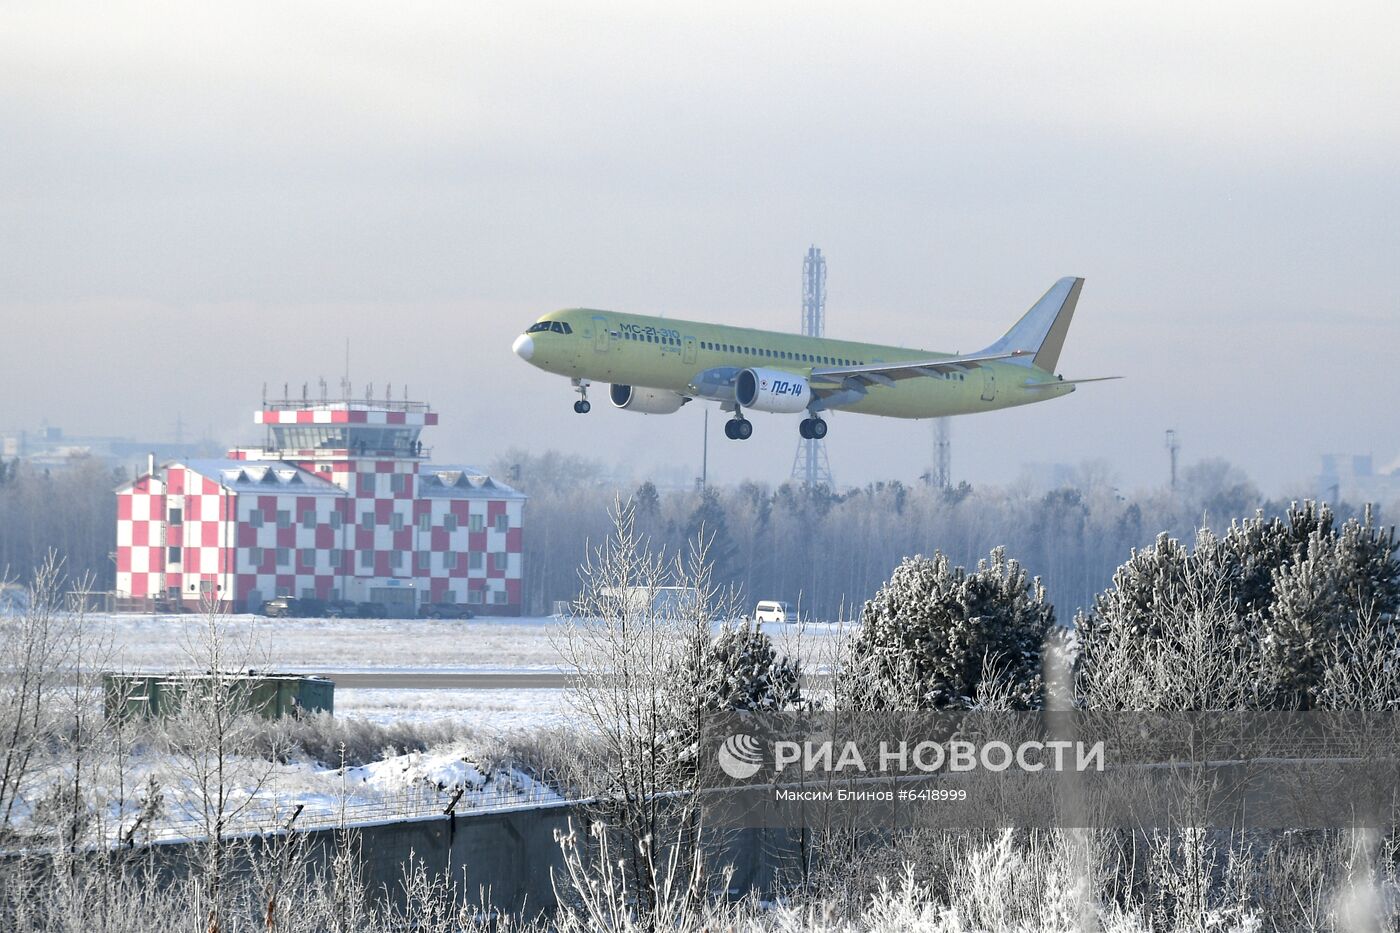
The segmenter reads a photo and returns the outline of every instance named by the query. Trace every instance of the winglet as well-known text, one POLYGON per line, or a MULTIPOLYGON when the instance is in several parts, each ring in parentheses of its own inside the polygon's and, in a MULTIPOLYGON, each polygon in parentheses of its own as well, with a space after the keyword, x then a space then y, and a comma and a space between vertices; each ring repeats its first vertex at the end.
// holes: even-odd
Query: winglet
POLYGON ((1055 283, 1010 330, 996 342, 979 353, 984 354, 1015 352, 1019 355, 1033 354, 1032 364, 1045 372, 1054 373, 1084 281, 1078 277, 1065 277, 1055 283))

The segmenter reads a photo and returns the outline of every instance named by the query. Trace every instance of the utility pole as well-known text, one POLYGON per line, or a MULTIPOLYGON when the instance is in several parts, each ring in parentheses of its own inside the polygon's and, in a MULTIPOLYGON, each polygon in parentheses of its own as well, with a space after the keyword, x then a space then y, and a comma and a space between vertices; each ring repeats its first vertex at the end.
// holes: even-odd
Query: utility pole
POLYGON ((1174 429, 1167 429, 1165 446, 1169 453, 1170 463, 1170 490, 1176 492, 1178 484, 1178 459, 1180 444, 1177 433, 1174 429))
MULTIPOLYGON (((819 247, 810 246, 804 258, 803 271, 802 335, 812 337, 824 337, 824 318, 826 298, 826 262, 819 247)), ((829 489, 834 485, 823 441, 816 439, 799 440, 790 478, 801 481, 808 489, 824 483, 829 489)))
POLYGON ((708 407, 704 411, 704 422, 702 448, 702 470, 699 483, 700 489, 703 492, 707 487, 708 442, 708 415, 709 411, 708 407))

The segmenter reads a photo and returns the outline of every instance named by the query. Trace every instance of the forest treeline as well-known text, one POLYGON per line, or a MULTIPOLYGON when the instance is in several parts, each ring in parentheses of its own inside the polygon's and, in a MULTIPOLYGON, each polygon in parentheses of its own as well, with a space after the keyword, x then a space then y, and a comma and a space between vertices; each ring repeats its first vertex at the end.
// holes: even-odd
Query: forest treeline
POLYGON ((114 586, 116 535, 116 487, 128 479, 125 470, 114 470, 96 458, 76 457, 63 469, 49 470, 20 460, 0 461, 0 580, 11 578, 29 582, 51 550, 63 560, 69 581, 76 583, 90 578, 92 590, 109 590, 114 586))
MULTIPOLYGON (((598 462, 561 453, 510 451, 493 463, 491 472, 530 495, 525 514, 524 597, 526 613, 548 613, 556 601, 575 600, 581 589, 577 568, 611 530, 609 511, 618 499, 635 502, 637 527, 649 544, 679 554, 702 533, 710 538, 715 580, 740 587, 749 600, 780 599, 799 604, 804 614, 816 618, 853 617, 906 555, 942 553, 955 563, 971 566, 998 545, 1043 581, 1059 618, 1068 619, 1110 583, 1112 573, 1134 549, 1150 544, 1161 531, 1189 541, 1200 526, 1223 530, 1236 518, 1284 514, 1288 500, 1268 501, 1242 471, 1222 460, 1205 460, 1183 468, 1178 489, 1126 494, 1116 489, 1111 471, 1097 462, 1081 465, 1069 481, 1048 491, 1026 483, 998 486, 961 484, 948 490, 890 480, 844 491, 752 483, 696 489, 661 489, 649 482, 619 482, 598 462)), ((51 548, 63 559, 70 580, 90 576, 97 590, 114 586, 115 486, 126 477, 88 458, 61 470, 45 471, 17 461, 0 464, 0 572, 26 580, 51 548)), ((1360 508, 1337 503, 1339 518, 1357 514, 1360 508)))
MULTIPOLYGON (((888 481, 839 492, 790 484, 775 487, 750 482, 706 489, 661 490, 649 482, 626 484, 610 480, 600 463, 553 452, 537 455, 512 450, 493 465, 493 471, 526 492, 525 595, 527 612, 548 612, 552 601, 574 599, 580 588, 577 569, 589 548, 603 541, 611 530, 609 510, 618 498, 634 501, 637 529, 651 544, 678 555, 703 532, 711 541, 714 580, 740 586, 748 599, 780 599, 800 604, 803 614, 818 619, 855 616, 905 556, 941 552, 956 564, 972 566, 997 546, 1042 580, 1060 619, 1068 620, 1111 583, 1112 573, 1134 550, 1151 544, 1161 532, 1190 542, 1199 528, 1227 529, 1232 521, 1262 512, 1269 517, 1285 515, 1290 500, 1266 500, 1246 474, 1222 459, 1204 460, 1183 468, 1176 492, 1165 488, 1130 494, 1117 490, 1111 470, 1099 462, 1084 463, 1064 485, 1047 490, 1025 482, 1001 487, 963 484, 946 489, 888 481)), ((1335 509, 1341 519, 1359 514, 1363 507, 1340 504, 1335 509)))

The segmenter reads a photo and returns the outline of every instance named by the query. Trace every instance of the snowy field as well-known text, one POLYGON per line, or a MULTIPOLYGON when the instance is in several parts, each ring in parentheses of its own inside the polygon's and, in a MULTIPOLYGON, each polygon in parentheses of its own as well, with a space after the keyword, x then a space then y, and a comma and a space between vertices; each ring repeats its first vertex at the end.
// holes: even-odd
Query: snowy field
MULTIPOLYGON (((559 669, 559 657, 550 637, 559 627, 553 618, 484 618, 469 620, 267 618, 247 613, 227 616, 224 623, 234 642, 252 645, 249 665, 296 672, 365 671, 369 670, 550 671, 559 669)), ((125 669, 171 669, 190 665, 190 640, 198 637, 204 620, 196 615, 103 614, 88 617, 91 627, 110 638, 112 666, 125 669)))
MULTIPOLYGON (((481 618, 470 620, 268 618, 239 613, 223 620, 232 646, 225 666, 305 673, 466 673, 531 674, 564 672, 565 668, 558 646, 565 629, 555 617, 481 618)), ((503 732, 564 724, 570 720, 564 691, 523 686, 496 689, 336 688, 335 713, 385 723, 397 720, 460 720, 483 732, 503 732)), ((203 618, 196 615, 94 614, 87 616, 89 634, 101 644, 96 663, 104 669, 164 671, 197 667, 203 618)), ((808 672, 827 669, 843 628, 831 624, 763 625, 780 652, 801 657, 808 672)))
MULTIPOLYGON (((564 689, 537 686, 540 676, 567 674, 558 646, 566 628, 554 617, 449 620, 275 619, 241 613, 223 619, 230 650, 224 666, 326 674, 475 674, 520 675, 520 685, 452 686, 337 687, 335 699, 336 720, 362 720, 386 726, 397 724, 443 725, 449 733, 471 737, 341 770, 305 757, 273 765, 246 758, 235 763, 235 832, 284 824, 300 806, 299 826, 330 825, 342 817, 354 823, 441 813, 455 797, 457 810, 528 805, 559 800, 553 792, 512 767, 494 766, 514 735, 577 723, 564 689)), ((174 670, 199 667, 199 644, 206 622, 198 615, 91 614, 86 618, 94 665, 105 669, 174 670)), ((133 791, 151 777, 158 781, 163 802, 156 822, 145 830, 148 839, 199 836, 199 794, 176 760, 149 752, 137 753, 124 779, 126 803, 119 803, 115 780, 100 780, 104 831, 113 835, 132 825, 138 808, 133 791)), ((809 672, 827 668, 843 630, 832 625, 774 626, 763 626, 782 653, 803 657, 809 672)))
MULTIPOLYGON (((555 617, 509 618, 480 618, 471 620, 271 619, 246 613, 225 618, 232 642, 252 645, 246 665, 292 672, 324 673, 362 671, 540 672, 564 669, 557 645, 564 628, 555 617)), ((89 614, 89 632, 109 641, 111 668, 130 670, 163 670, 191 666, 191 642, 198 638, 203 619, 195 615, 89 614)), ((829 624, 763 625, 781 652, 800 655, 809 669, 824 667, 839 626, 829 624)))
POLYGON ((558 689, 338 689, 335 696, 336 715, 353 717, 383 724, 401 721, 434 722, 444 720, 460 721, 481 733, 508 732, 571 724, 573 720, 565 692, 558 689))

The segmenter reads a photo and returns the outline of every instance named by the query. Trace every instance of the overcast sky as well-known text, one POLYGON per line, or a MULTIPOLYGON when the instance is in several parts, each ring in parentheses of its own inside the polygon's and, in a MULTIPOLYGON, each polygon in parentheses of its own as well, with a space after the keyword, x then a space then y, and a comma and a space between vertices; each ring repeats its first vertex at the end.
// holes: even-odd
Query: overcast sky
MULTIPOLYGON (((702 403, 665 418, 612 411, 599 391, 592 415, 576 417, 568 384, 513 357, 511 339, 543 311, 578 305, 796 331, 799 323, 801 256, 811 242, 829 257, 829 335, 964 352, 990 343, 1061 275, 1088 278, 1060 365, 1066 377, 1126 375, 1045 404, 953 421, 953 474, 974 481, 1010 481, 1029 463, 1107 460, 1127 488, 1165 479, 1164 430, 1179 431, 1185 461, 1223 455, 1273 493, 1304 490, 1322 452, 1374 452, 1378 466, 1400 464, 1400 3, 961 4, 640 4, 0 2, 0 431, 56 423, 71 432, 169 437, 176 417, 225 441, 250 440, 262 385, 339 380, 349 335, 353 383, 403 386, 441 411, 435 459, 488 464, 506 446, 566 450, 671 478, 695 474, 701 446, 702 403)), ((930 424, 836 414, 826 443, 838 484, 918 477, 933 455, 930 424)), ((711 477, 785 479, 797 443, 797 417, 755 414, 755 439, 730 443, 711 415, 711 477)))

